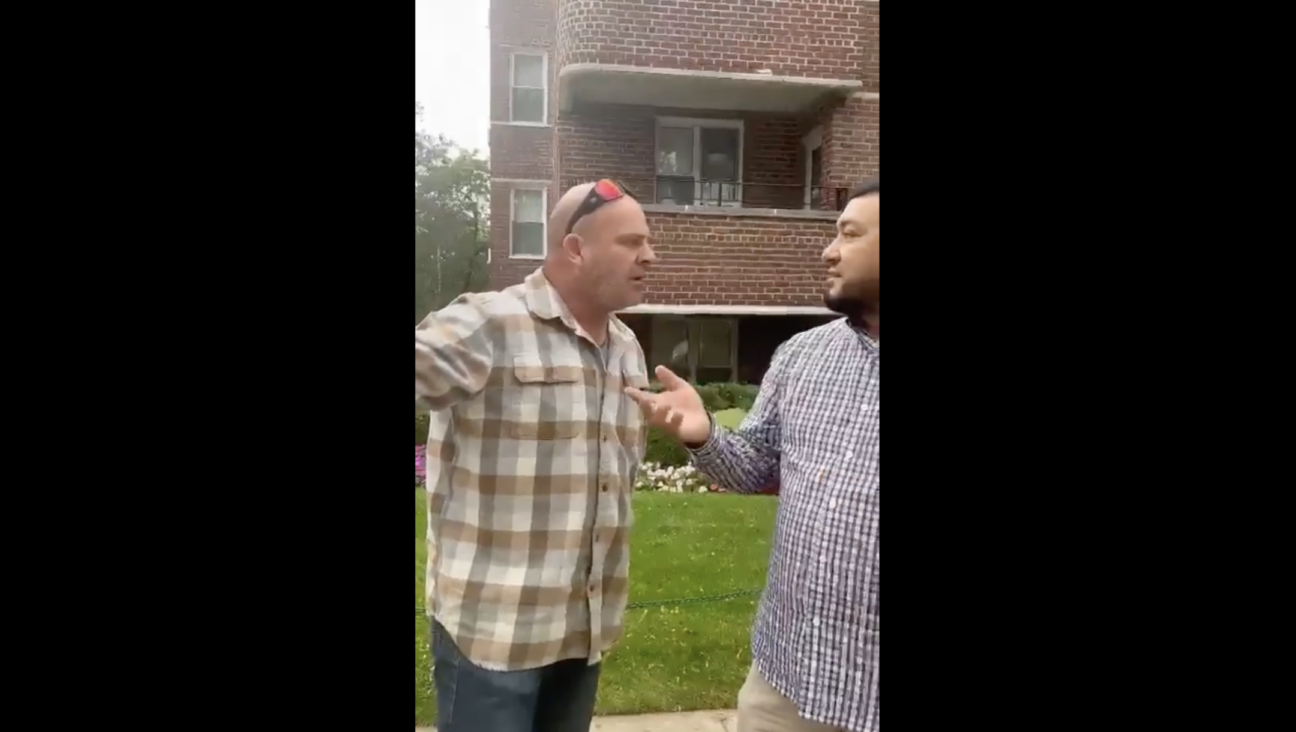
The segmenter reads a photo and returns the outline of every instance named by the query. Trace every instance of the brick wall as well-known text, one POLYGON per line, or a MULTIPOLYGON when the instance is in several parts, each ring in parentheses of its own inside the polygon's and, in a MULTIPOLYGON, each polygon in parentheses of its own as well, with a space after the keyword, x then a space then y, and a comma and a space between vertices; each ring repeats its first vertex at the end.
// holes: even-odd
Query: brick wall
POLYGON ((619 178, 645 201, 653 195, 655 178, 656 116, 671 116, 695 118, 740 119, 744 122, 742 160, 745 205, 749 207, 799 208, 803 205, 805 164, 800 142, 808 121, 798 116, 688 110, 675 110, 617 105, 587 105, 563 115, 556 127, 560 180, 563 186, 608 176, 619 178))
MULTIPOLYGON (((521 282, 524 277, 540 266, 541 262, 537 260, 509 259, 510 215, 511 186, 496 183, 492 186, 490 205, 490 238, 491 260, 490 285, 491 289, 499 289, 521 282)), ((551 192, 548 200, 551 207, 554 199, 551 192)))
POLYGON ((650 229, 656 238, 658 262, 648 279, 645 302, 657 304, 698 305, 722 303, 728 305, 800 305, 821 306, 825 267, 819 256, 835 234, 833 221, 783 219, 763 217, 728 217, 700 214, 653 213, 648 216, 650 229))
POLYGON ((863 56, 862 78, 864 92, 880 93, 880 2, 866 2, 859 1, 863 15, 863 23, 857 31, 860 35, 857 41, 863 56))
MULTIPOLYGON (((648 214, 649 228, 658 241, 655 250, 659 259, 648 279, 644 302, 656 304, 699 305, 821 306, 825 272, 820 254, 834 237, 834 223, 830 220, 785 219, 765 217, 730 217, 701 214, 653 213, 648 214)), ((491 287, 496 289, 515 284, 541 264, 535 260, 508 260, 508 193, 501 189, 492 196, 492 232, 503 232, 502 243, 493 240, 491 287)))
POLYGON ((743 180, 746 185, 743 198, 745 206, 775 208, 801 208, 804 204, 805 167, 801 133, 802 121, 794 116, 753 116, 746 117, 743 150, 743 180))
MULTIPOLYGON (((655 116, 706 117, 744 120, 743 172, 747 205, 781 208, 799 208, 806 161, 799 140, 816 125, 823 130, 823 186, 848 187, 879 171, 879 102, 855 97, 791 116, 583 105, 558 117, 557 74, 564 63, 595 62, 741 72, 769 69, 776 74, 863 80, 865 92, 880 92, 879 3, 855 0, 491 0, 492 122, 508 120, 510 52, 525 48, 549 51, 549 128, 493 124, 490 137, 493 184, 491 202, 492 287, 511 285, 540 265, 536 260, 509 260, 509 185, 500 179, 548 180, 550 208, 565 184, 611 176, 621 178, 645 199, 652 195, 655 175, 655 116), (782 190, 760 184, 793 184, 782 190)), ((649 221, 660 240, 661 263, 648 288, 649 301, 662 304, 821 305, 822 271, 818 256, 834 234, 831 221, 653 213, 649 221)))
POLYGON ((593 180, 602 177, 619 178, 642 198, 652 194, 650 184, 655 175, 655 120, 650 109, 635 107, 601 106, 597 107, 580 107, 564 115, 556 127, 556 138, 559 161, 560 178, 563 183, 593 180))
MULTIPOLYGON (((529 179, 553 179, 552 127, 523 126, 499 124, 510 120, 511 72, 511 54, 521 51, 542 51, 548 54, 549 86, 548 123, 552 124, 557 114, 557 66, 554 62, 555 18, 555 0, 492 0, 490 14, 491 36, 490 148, 493 177, 529 179)), ((460 100, 443 100, 443 104, 458 104, 460 100)))
MULTIPOLYGON (((535 260, 513 260, 509 258, 510 212, 511 184, 499 182, 505 180, 551 181, 548 203, 551 208, 557 196, 555 188, 557 154, 552 126, 527 126, 506 124, 510 119, 511 72, 510 55, 518 51, 542 51, 548 54, 548 124, 553 125, 558 111, 557 80, 558 67, 555 61, 556 17, 556 0, 491 0, 489 21, 491 34, 490 159, 492 182, 490 207, 491 287, 497 288, 518 282, 541 264, 535 260)), ((459 100, 445 100, 445 104, 456 104, 459 100)))
POLYGON ((859 79, 869 53, 862 42, 867 22, 876 25, 877 5, 848 0, 557 0, 557 51, 559 66, 571 63, 624 64, 686 69, 753 73, 766 68, 775 74, 840 79, 859 79))
POLYGON ((493 178, 533 180, 551 180, 555 177, 553 163, 553 128, 492 125, 490 132, 491 174, 493 178))
POLYGON ((823 162, 825 186, 851 186, 880 172, 880 102, 853 97, 825 110, 823 129, 823 162))

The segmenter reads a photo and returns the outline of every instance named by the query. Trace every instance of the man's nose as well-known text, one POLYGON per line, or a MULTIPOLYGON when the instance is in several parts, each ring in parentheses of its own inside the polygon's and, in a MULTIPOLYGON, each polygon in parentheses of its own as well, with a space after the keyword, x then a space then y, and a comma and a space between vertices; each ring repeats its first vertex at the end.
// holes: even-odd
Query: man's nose
POLYGON ((831 264, 839 259, 838 239, 834 238, 825 248, 822 253, 822 258, 824 262, 831 264))
POLYGON ((645 242, 642 248, 639 260, 641 264, 654 264, 657 258, 654 250, 651 244, 645 242))

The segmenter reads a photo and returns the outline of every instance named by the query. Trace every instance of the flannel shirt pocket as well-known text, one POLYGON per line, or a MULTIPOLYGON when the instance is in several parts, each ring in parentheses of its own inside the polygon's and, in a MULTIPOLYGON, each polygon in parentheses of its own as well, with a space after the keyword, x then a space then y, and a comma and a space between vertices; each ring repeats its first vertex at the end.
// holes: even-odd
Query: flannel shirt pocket
POLYGON ((536 354, 523 354, 515 357, 513 373, 515 382, 513 386, 514 393, 506 394, 506 413, 510 436, 530 440, 555 440, 575 438, 582 432, 583 422, 575 419, 573 409, 576 400, 583 397, 582 369, 578 367, 545 366, 536 354))

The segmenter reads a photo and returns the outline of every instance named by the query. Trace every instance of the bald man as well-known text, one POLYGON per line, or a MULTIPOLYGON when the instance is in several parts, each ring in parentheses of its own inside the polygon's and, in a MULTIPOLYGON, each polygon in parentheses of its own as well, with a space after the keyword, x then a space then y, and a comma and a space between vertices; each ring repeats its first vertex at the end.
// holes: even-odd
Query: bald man
POLYGON ((467 294, 426 318, 416 329, 416 401, 432 409, 427 451, 428 521, 427 607, 430 615, 439 732, 589 732, 602 657, 621 636, 628 589, 628 538, 633 480, 645 450, 646 430, 641 411, 623 389, 649 383, 644 355, 632 332, 613 313, 641 302, 645 277, 655 259, 646 218, 640 205, 615 181, 604 180, 571 188, 557 202, 548 223, 547 254, 543 266, 518 285, 496 292, 467 294))

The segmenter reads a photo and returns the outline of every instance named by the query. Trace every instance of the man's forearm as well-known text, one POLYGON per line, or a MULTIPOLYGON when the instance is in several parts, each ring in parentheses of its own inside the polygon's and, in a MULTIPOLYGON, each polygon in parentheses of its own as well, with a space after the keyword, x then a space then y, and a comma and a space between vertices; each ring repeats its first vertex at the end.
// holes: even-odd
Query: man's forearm
POLYGON ((779 467, 779 461, 776 453, 746 439, 742 435, 715 424, 711 416, 711 435, 707 442, 696 449, 686 446, 696 468, 726 491, 741 493, 756 493, 769 486, 779 467))
POLYGON ((420 344, 416 332, 415 381, 416 404, 434 411, 441 410, 470 397, 484 384, 489 374, 488 366, 472 354, 459 353, 458 347, 444 349, 450 354, 436 352, 420 344))
POLYGON ((475 395, 486 385, 493 366, 494 344, 490 329, 491 321, 479 302, 481 296, 465 294, 442 310, 431 313, 415 328, 415 403, 434 411, 448 408, 475 395))

